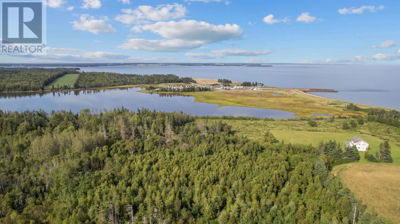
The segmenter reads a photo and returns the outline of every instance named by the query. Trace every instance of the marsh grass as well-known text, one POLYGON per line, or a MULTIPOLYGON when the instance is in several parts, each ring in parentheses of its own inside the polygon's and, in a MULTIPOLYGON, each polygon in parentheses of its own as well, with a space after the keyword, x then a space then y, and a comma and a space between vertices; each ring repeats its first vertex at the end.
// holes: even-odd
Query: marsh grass
POLYGON ((261 90, 233 90, 227 91, 223 90, 219 91, 201 92, 196 92, 184 93, 184 95, 194 96, 197 102, 212 103, 222 106, 235 106, 259 108, 283 110, 295 113, 296 116, 301 117, 310 117, 314 114, 322 114, 338 116, 363 116, 366 114, 359 112, 349 111, 345 109, 346 102, 336 100, 313 95, 294 89, 265 88, 261 90))

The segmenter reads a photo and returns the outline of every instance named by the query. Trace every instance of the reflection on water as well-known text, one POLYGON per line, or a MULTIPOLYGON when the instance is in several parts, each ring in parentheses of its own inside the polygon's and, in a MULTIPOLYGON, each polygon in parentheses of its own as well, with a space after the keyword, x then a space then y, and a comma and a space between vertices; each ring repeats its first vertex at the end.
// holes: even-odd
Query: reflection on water
POLYGON ((89 109, 97 113, 118 108, 126 108, 135 111, 144 108, 157 111, 168 112, 174 112, 178 111, 197 116, 240 116, 266 118, 274 118, 278 119, 295 118, 293 114, 289 112, 277 110, 240 107, 227 106, 221 107, 215 104, 201 103, 195 102, 193 97, 167 95, 149 94, 137 92, 138 88, 131 88, 129 89, 95 90, 71 91, 42 93, 4 94, 0 95, 0 110, 11 111, 42 110, 47 112, 63 110, 78 112, 83 109, 89 109))

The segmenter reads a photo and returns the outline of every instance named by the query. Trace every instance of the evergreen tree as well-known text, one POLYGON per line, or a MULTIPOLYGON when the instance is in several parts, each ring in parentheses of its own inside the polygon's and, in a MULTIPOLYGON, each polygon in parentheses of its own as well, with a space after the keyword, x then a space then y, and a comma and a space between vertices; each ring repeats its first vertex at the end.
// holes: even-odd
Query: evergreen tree
POLYGON ((318 124, 314 119, 310 119, 308 122, 308 124, 312 127, 317 127, 318 125, 318 124))
POLYGON ((344 123, 343 121, 342 128, 343 129, 345 130, 350 129, 350 127, 349 123, 345 121, 344 123))
POLYGON ((357 122, 355 120, 351 120, 350 123, 351 128, 357 128, 357 122))
POLYGON ((342 155, 341 160, 343 163, 348 162, 358 161, 360 160, 360 156, 358 151, 356 147, 354 146, 352 147, 346 147, 342 155))
POLYGON ((265 132, 264 137, 264 141, 271 144, 277 143, 280 141, 277 139, 276 138, 269 130, 265 132))
POLYGON ((378 156, 378 160, 382 162, 388 163, 392 163, 393 161, 393 159, 391 155, 391 149, 390 145, 388 141, 384 141, 386 142, 380 144, 380 146, 378 156))
POLYGON ((370 161, 371 162, 378 162, 378 160, 375 156, 371 154, 367 151, 368 152, 365 152, 364 156, 366 160, 370 161))

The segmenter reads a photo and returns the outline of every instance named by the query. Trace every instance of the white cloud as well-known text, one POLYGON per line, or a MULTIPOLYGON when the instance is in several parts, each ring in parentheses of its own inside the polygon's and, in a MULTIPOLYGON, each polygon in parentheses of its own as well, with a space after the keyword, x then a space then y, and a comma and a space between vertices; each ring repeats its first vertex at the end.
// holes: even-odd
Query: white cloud
POLYGON ((98 52, 87 52, 83 54, 82 55, 83 59, 84 58, 95 60, 108 59, 127 59, 131 56, 124 54, 108 52, 96 51, 98 52))
MULTIPOLYGON (((80 52, 78 51, 74 53, 71 53, 68 49, 64 52, 50 53, 39 55, 22 55, 19 57, 30 58, 41 61, 45 60, 58 61, 74 61, 78 62, 87 61, 116 61, 127 60, 131 58, 131 56, 129 55, 111 52, 104 52, 100 51, 92 52, 80 52)), ((60 47, 58 50, 62 51, 60 47)))
POLYGON ((123 14, 117 15, 115 19, 120 22, 126 24, 139 24, 143 23, 147 21, 161 21, 165 20, 181 18, 186 15, 186 9, 183 5, 177 4, 169 4, 165 5, 159 5, 154 7, 147 5, 142 5, 134 9, 122 9, 123 14))
POLYGON ((311 14, 307 12, 303 12, 305 13, 301 13, 298 17, 297 20, 298 22, 309 23, 315 22, 317 19, 316 17, 309 15, 311 14))
POLYGON ((185 0, 185 2, 197 2, 208 3, 215 2, 220 3, 218 2, 223 2, 227 5, 230 4, 230 1, 226 0, 185 0))
POLYGON ((86 15, 81 15, 79 19, 79 21, 72 21, 73 27, 76 30, 86 31, 94 34, 105 33, 111 33, 115 32, 115 30, 111 25, 107 23, 108 18, 106 17, 96 18, 92 16, 86 15))
POLYGON ((120 46, 120 48, 125 49, 131 50, 154 51, 164 51, 168 52, 181 51, 197 48, 201 46, 202 46, 203 42, 199 41, 188 41, 176 39, 168 40, 157 40, 135 39, 128 39, 127 41, 120 46))
POLYGON ((202 21, 188 20, 182 20, 180 21, 158 22, 153 24, 147 25, 142 26, 141 29, 145 31, 149 31, 160 35, 165 38, 172 39, 176 39, 188 41, 199 41, 205 43, 211 43, 231 39, 236 39, 242 36, 242 30, 239 26, 235 24, 215 25, 207 23, 202 21))
POLYGON ((47 0, 46 6, 47 5, 48 7, 55 8, 60 8, 64 3, 65 5, 65 1, 63 0, 47 0))
POLYGON ((370 57, 373 60, 396 60, 400 59, 400 55, 399 53, 393 54, 387 54, 380 53, 376 54, 370 57))
POLYGON ((392 40, 389 40, 385 41, 379 44, 380 45, 373 46, 373 48, 390 48, 396 46, 397 42, 396 44, 396 41, 392 40))
POLYGON ((343 8, 338 10, 339 13, 343 15, 348 14, 363 14, 363 13, 368 11, 369 12, 374 12, 382 10, 385 8, 383 5, 379 6, 365 5, 358 8, 343 8))
POLYGON ((150 51, 181 51, 198 48, 208 43, 213 43, 226 40, 239 38, 242 34, 241 28, 235 24, 215 25, 200 21, 190 20, 183 20, 179 21, 159 22, 146 25, 138 25, 133 27, 132 30, 136 32, 148 31, 159 35, 166 39, 160 40, 151 40, 135 38, 129 39, 119 47, 124 49, 150 51))
POLYGON ((74 10, 74 6, 70 6, 66 8, 69 12, 70 11, 74 10))
POLYGON ((222 2, 225 0, 184 0, 187 2, 202 2, 206 3, 215 2, 222 2))
POLYGON ((267 62, 267 60, 262 58, 251 58, 246 61, 248 63, 263 63, 267 62))
POLYGON ((89 9, 97 9, 101 7, 102 5, 101 1, 99 0, 83 0, 83 3, 82 8, 89 9))
POLYGON ((213 59, 229 57, 234 56, 247 56, 245 57, 252 56, 256 56, 267 55, 272 53, 271 51, 261 50, 255 50, 235 49, 224 49, 220 50, 214 50, 208 53, 187 53, 186 56, 194 58, 209 59, 213 59))
POLYGON ((284 23, 289 23, 290 21, 290 19, 286 17, 287 18, 279 19, 275 19, 275 16, 272 14, 270 14, 268 15, 263 18, 263 22, 267 23, 268 24, 284 23))
POLYGON ((188 57, 202 59, 213 59, 222 58, 218 56, 211 53, 186 53, 187 58, 188 57))
POLYGON ((374 55, 366 56, 356 56, 347 58, 331 59, 327 59, 326 62, 329 63, 355 63, 359 62, 378 61, 387 61, 400 60, 400 50, 392 54, 387 54, 379 53, 374 55))
POLYGON ((74 52, 79 51, 78 49, 70 48, 61 48, 51 47, 47 47, 44 49, 48 51, 59 52, 74 52))
POLYGON ((126 4, 130 4, 130 0, 119 0, 121 3, 126 4))

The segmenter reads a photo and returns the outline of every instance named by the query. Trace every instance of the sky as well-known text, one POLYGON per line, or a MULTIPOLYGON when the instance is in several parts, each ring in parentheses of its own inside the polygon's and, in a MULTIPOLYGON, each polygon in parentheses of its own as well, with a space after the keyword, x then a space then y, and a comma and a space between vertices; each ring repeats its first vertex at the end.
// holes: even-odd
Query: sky
POLYGON ((230 0, 75 0, 48 0, 46 9, 47 13, 47 53, 43 55, 10 56, 0 55, 0 62, 24 62, 28 63, 41 62, 207 62, 274 63, 391 63, 398 64, 400 60, 400 1, 394 0, 230 0))

